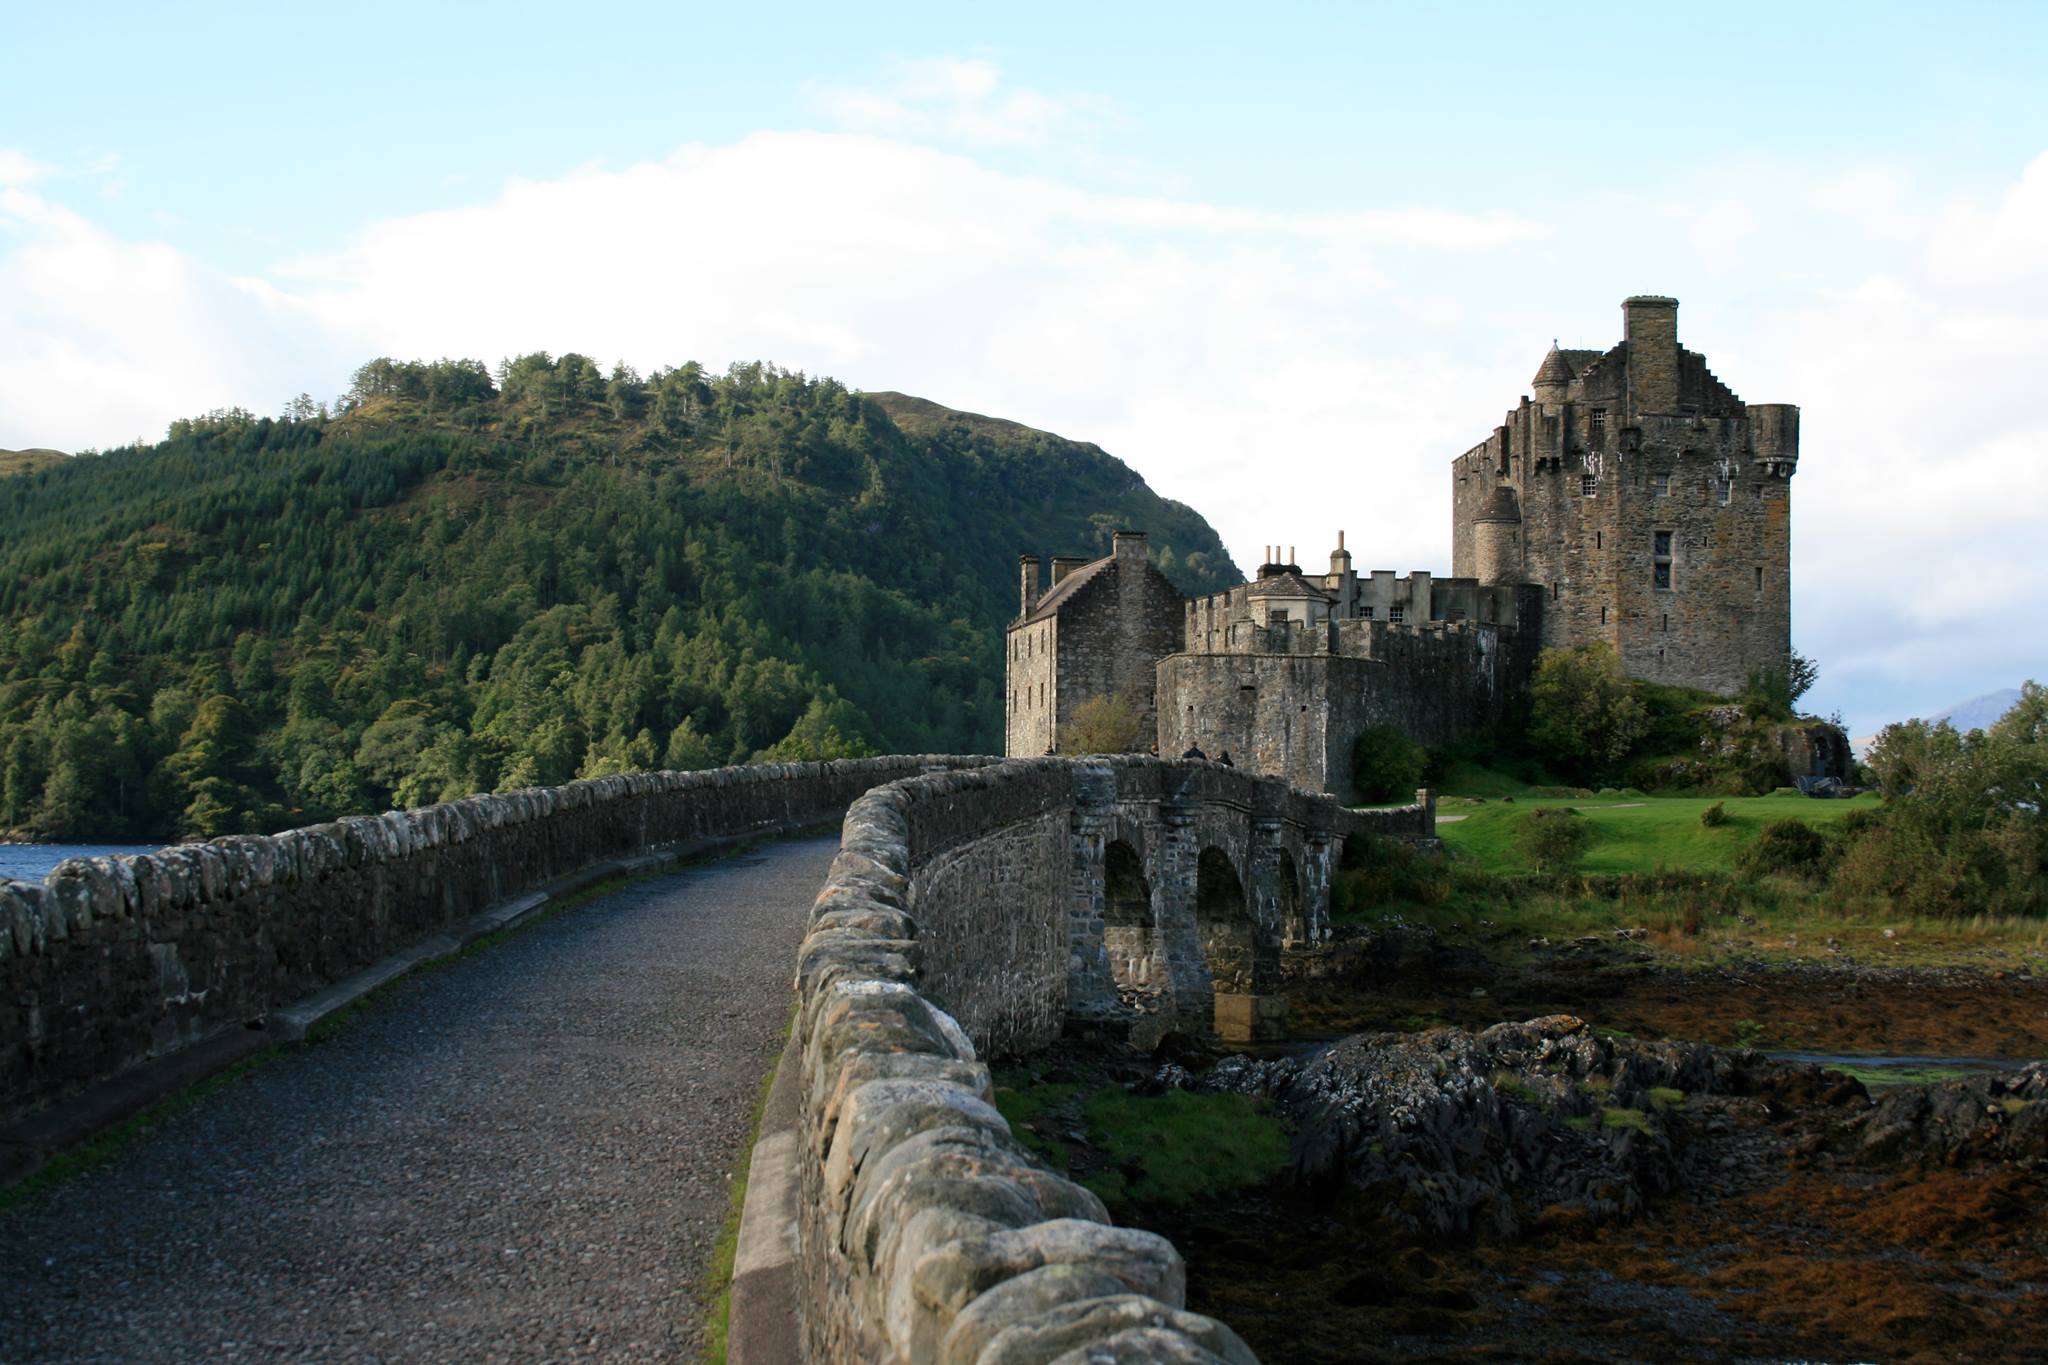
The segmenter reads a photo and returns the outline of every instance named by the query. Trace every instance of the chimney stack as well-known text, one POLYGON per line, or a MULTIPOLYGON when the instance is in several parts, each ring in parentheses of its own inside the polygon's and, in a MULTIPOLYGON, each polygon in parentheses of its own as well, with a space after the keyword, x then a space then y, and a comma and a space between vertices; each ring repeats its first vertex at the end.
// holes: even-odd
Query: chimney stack
POLYGON ((1028 616, 1035 604, 1039 594, 1040 570, 1039 556, 1024 553, 1020 558, 1020 616, 1028 616))
POLYGON ((1074 570, 1085 565, 1089 562, 1086 558, 1077 556, 1054 556, 1051 560, 1051 583, 1055 588, 1074 570))
POLYGON ((1113 555, 1119 560, 1130 559, 1145 561, 1149 559, 1149 549, 1147 533, 1133 530, 1120 530, 1113 533, 1112 544, 1113 555))
POLYGON ((1352 565, 1351 558, 1345 546, 1345 533, 1340 529, 1337 535, 1337 546, 1330 556, 1330 575, 1340 577, 1350 573, 1352 565))

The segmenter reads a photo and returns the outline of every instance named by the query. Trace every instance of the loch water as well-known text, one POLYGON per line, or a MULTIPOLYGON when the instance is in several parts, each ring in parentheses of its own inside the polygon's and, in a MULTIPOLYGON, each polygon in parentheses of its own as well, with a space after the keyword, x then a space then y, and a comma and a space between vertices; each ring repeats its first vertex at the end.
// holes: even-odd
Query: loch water
POLYGON ((0 880, 42 881, 51 870, 67 859, 150 853, 155 850, 155 845, 0 843, 0 880))

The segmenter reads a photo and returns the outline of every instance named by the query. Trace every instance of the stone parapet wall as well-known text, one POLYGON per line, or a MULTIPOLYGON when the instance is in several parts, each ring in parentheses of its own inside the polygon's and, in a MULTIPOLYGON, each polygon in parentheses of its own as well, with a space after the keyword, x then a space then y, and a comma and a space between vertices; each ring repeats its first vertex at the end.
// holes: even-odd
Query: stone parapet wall
POLYGON ((1069 982, 1087 974, 1073 917, 1090 812, 1156 810, 1169 821, 1228 814, 1252 826, 1425 835, 1434 831, 1429 805, 1360 813, 1221 765, 1120 757, 1034 759, 904 780, 868 793, 847 812, 840 854, 820 895, 798 965, 800 1308, 808 1360, 959 1363, 1093 1358, 1252 1361, 1252 1352, 1225 1325, 1185 1311, 1185 1272, 1178 1251, 1156 1234, 1112 1227, 1099 1199, 1029 1156, 996 1109, 984 1052, 1018 1052, 1052 1039, 1066 1021, 1069 982))
POLYGON ((493 906, 607 860, 828 820, 876 785, 937 768, 990 762, 986 759, 904 756, 823 763, 764 765, 689 773, 638 773, 343 820, 271 836, 235 836, 143 855, 68 861, 39 883, 0 882, 0 1122, 9 1122, 85 1087, 224 1031, 259 1025, 265 1016, 493 906))

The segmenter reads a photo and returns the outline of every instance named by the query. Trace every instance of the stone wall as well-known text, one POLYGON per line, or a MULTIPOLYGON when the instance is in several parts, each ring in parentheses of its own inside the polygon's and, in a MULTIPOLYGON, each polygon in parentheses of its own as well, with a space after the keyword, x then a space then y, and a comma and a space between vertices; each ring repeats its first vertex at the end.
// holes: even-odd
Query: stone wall
MULTIPOLYGON (((1352 758, 1356 737, 1367 728, 1394 728, 1418 744, 1438 745, 1497 725, 1506 706, 1526 688, 1534 663, 1535 633, 1470 622, 1393 626, 1381 621, 1348 620, 1335 624, 1336 652, 1175 654, 1159 662, 1159 752, 1175 756, 1195 746, 1214 759, 1228 751, 1236 765, 1284 778, 1293 788, 1353 797, 1352 758)), ((1533 598, 1533 588, 1513 591, 1533 598)))
MULTIPOLYGON (((1356 829, 1422 838, 1433 831, 1430 804, 1364 815, 1217 764, 1122 758, 1034 759, 897 781, 854 802, 798 963, 800 1306, 807 1358, 813 1361, 948 1362, 1047 1360, 1086 1348, 1089 1359, 1253 1359, 1227 1326, 1184 1311, 1185 1269, 1172 1244, 1152 1233, 1112 1227, 1097 1197, 1047 1169, 1019 1144, 996 1109, 985 1054, 1024 1051, 1049 1041, 1097 1004, 1108 973, 1102 877, 1105 843, 1120 842, 1143 855, 1156 907, 1192 896, 1198 854, 1220 849, 1247 877, 1249 916, 1308 941, 1325 921, 1330 844, 1356 829), (1294 894, 1270 895, 1271 872, 1293 867, 1294 894)), ((1193 932, 1193 918, 1166 937, 1193 932)))
POLYGON ((92 1083, 227 1029, 239 1029, 493 905, 612 858, 684 846, 702 839, 809 824, 832 818, 872 787, 939 766, 988 760, 909 757, 634 774, 349 819, 272 836, 241 836, 159 850, 151 855, 66 861, 42 883, 0 882, 0 1121, 8 1122, 92 1083))

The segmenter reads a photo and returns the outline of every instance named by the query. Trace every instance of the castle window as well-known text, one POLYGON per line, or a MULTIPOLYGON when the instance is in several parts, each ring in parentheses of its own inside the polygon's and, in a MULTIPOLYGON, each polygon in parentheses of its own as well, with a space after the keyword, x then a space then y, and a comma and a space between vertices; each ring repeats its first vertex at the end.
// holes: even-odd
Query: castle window
POLYGON ((1730 503, 1732 495, 1732 481, 1722 480, 1718 487, 1718 503, 1724 507, 1730 503))
POLYGON ((1606 425, 1606 409, 1598 407, 1589 410, 1589 436, 1592 441, 1597 442, 1604 440, 1606 425))
POLYGON ((1388 620, 1392 623, 1401 623, 1404 619, 1404 608, 1400 606, 1391 606, 1389 609, 1388 620))
POLYGON ((1667 613, 1660 616, 1660 630, 1668 634, 1669 626, 1669 618, 1667 613))
POLYGON ((1600 624, 1604 626, 1607 622, 1607 617, 1608 611, 1607 607, 1603 606, 1600 609, 1600 624))
POLYGON ((1762 569, 1760 566, 1755 568, 1755 587, 1756 591, 1761 592, 1764 586, 1762 569))
POLYGON ((1604 532, 1596 531, 1596 550, 1604 548, 1604 532))
POLYGON ((1558 599, 1560 590, 1560 584, 1554 581, 1552 584, 1552 598, 1554 601, 1558 599))
POLYGON ((1589 498, 1597 495, 1598 485, 1598 480, 1596 475, 1589 474, 1582 477, 1582 495, 1589 498))
POLYGON ((1372 605, 1366 605, 1361 608, 1360 614, 1362 619, 1369 620, 1374 619, 1375 609, 1372 605))
POLYGON ((1672 587, 1673 537, 1671 531, 1654 531, 1653 536, 1653 585, 1656 589, 1667 590, 1672 587))
POLYGON ((1668 475, 1655 475, 1652 480, 1652 489, 1654 496, 1662 497, 1669 496, 1670 490, 1670 481, 1668 475))

